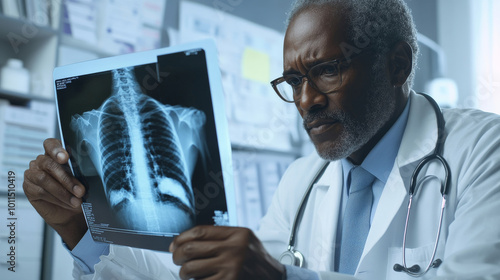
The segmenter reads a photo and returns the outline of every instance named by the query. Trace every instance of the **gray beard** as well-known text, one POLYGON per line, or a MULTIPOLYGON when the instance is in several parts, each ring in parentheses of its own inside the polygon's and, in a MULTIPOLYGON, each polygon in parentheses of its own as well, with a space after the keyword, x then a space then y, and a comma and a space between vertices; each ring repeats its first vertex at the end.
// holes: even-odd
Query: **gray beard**
POLYGON ((338 141, 330 143, 329 147, 321 151, 317 150, 320 157, 326 160, 332 161, 341 159, 347 157, 368 143, 387 122, 395 112, 395 100, 391 93, 392 86, 379 65, 383 65, 381 60, 377 59, 372 70, 371 81, 371 88, 367 102, 364 109, 364 114, 361 119, 357 119, 340 110, 330 111, 323 111, 315 113, 309 113, 304 118, 304 125, 312 120, 326 118, 339 120, 342 124, 344 129, 341 135, 339 136, 338 141))

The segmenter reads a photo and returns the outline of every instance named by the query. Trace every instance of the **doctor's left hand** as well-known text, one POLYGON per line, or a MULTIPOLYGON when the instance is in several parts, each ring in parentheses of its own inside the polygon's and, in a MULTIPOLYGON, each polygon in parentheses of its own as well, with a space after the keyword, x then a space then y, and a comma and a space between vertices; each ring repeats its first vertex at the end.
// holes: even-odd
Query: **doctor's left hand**
POLYGON ((182 266, 179 275, 183 279, 281 279, 285 271, 284 266, 268 254, 260 242, 250 229, 233 227, 197 226, 183 233, 176 237, 170 246, 170 250, 173 254, 174 263, 182 266))

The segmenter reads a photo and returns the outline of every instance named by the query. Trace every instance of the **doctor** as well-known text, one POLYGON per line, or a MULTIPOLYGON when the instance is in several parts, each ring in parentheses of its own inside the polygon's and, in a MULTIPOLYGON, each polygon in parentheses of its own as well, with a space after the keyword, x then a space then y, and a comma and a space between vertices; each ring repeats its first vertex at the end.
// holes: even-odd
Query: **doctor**
POLYGON ((304 126, 317 150, 315 154, 298 160, 291 165, 282 179, 271 206, 256 235, 246 228, 196 227, 178 236, 171 246, 172 256, 149 251, 118 246, 102 248, 88 240, 88 233, 79 207, 84 189, 66 169, 67 154, 56 140, 51 139, 44 142, 46 153, 31 162, 25 176, 24 190, 28 198, 41 215, 62 237, 77 261, 74 272, 76 279, 167 279, 175 269, 169 262, 180 265, 179 276, 184 279, 414 279, 407 273, 424 273, 430 262, 435 263, 419 279, 500 279, 500 117, 473 110, 450 109, 443 112, 445 124, 443 132, 438 134, 439 111, 435 111, 427 99, 411 90, 418 49, 415 30, 410 13, 402 0, 353 0, 309 1, 305 0, 294 3, 284 42, 284 75, 272 83, 281 99, 293 102, 304 121, 304 126), (442 154, 446 160, 450 173, 443 218, 439 219, 442 203, 441 184, 446 175, 444 165, 434 161, 424 166, 418 179, 403 250, 403 240, 409 200, 408 192, 413 171, 422 158, 433 153, 437 143, 443 143, 442 154), (289 246, 303 257, 303 268, 281 264, 278 260, 289 246), (349 193, 359 183, 360 178, 368 178, 361 189, 365 202, 353 206, 355 192, 349 193), (296 215, 308 185, 311 189, 300 214, 296 215), (363 213, 351 219, 353 212, 363 213), (292 243, 289 239, 293 232, 295 238, 292 243))

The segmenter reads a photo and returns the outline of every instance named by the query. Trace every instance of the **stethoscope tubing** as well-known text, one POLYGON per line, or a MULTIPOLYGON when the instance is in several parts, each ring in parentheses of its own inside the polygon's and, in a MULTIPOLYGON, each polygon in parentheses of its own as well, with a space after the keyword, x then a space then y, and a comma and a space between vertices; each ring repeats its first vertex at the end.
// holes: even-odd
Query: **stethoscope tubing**
POLYGON ((412 175, 410 181, 410 185, 408 193, 409 197, 408 208, 403 236, 402 255, 402 267, 398 264, 394 264, 394 270, 404 272, 413 277, 419 277, 425 274, 432 267, 437 267, 442 263, 441 259, 435 259, 440 237, 443 217, 446 204, 446 197, 449 187, 449 179, 451 172, 449 165, 442 155, 445 136, 444 132, 445 124, 444 117, 437 103, 428 95, 421 93, 419 93, 428 100, 436 114, 438 132, 436 144, 434 151, 419 162, 412 175), (421 170, 429 163, 435 160, 439 161, 443 167, 445 174, 444 183, 441 183, 440 192, 442 196, 442 200, 438 227, 432 255, 428 264, 423 272, 419 272, 420 269, 418 264, 408 268, 406 262, 406 242, 412 202, 418 188, 417 181, 421 170))
POLYGON ((433 250, 432 255, 428 264, 423 272, 413 272, 412 269, 408 268, 406 262, 406 254, 405 256, 406 248, 406 240, 409 221, 410 220, 411 206, 413 199, 413 194, 411 194, 409 198, 409 202, 408 206, 407 217, 405 223, 405 227, 403 237, 402 260, 402 271, 406 272, 409 275, 415 277, 419 277, 423 275, 428 272, 431 267, 439 266, 440 263, 436 266, 434 261, 438 246, 439 238, 440 236, 443 217, 446 200, 446 195, 442 196, 441 210, 440 213, 439 223, 433 250))
POLYGON ((289 239, 288 247, 293 249, 294 248, 293 244, 295 244, 295 238, 296 230, 303 214, 304 209, 310 194, 313 186, 320 176, 322 175, 329 163, 328 161, 325 161, 318 170, 311 181, 306 190, 306 192, 301 201, 299 205, 299 209, 296 213, 293 224, 292 225, 292 230, 289 239))

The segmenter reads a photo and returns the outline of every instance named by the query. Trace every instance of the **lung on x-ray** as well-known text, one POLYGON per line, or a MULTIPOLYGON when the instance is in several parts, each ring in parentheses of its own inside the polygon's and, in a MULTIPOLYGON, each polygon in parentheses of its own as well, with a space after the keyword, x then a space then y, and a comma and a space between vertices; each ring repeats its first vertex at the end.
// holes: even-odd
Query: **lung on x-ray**
POLYGON ((55 80, 56 92, 61 129, 65 146, 70 153, 70 164, 75 175, 88 189, 83 205, 86 218, 94 240, 160 250, 168 250, 168 246, 174 236, 196 225, 229 225, 229 220, 220 154, 205 56, 205 52, 201 49, 180 52, 158 56, 156 63, 122 67, 105 71, 55 80))

